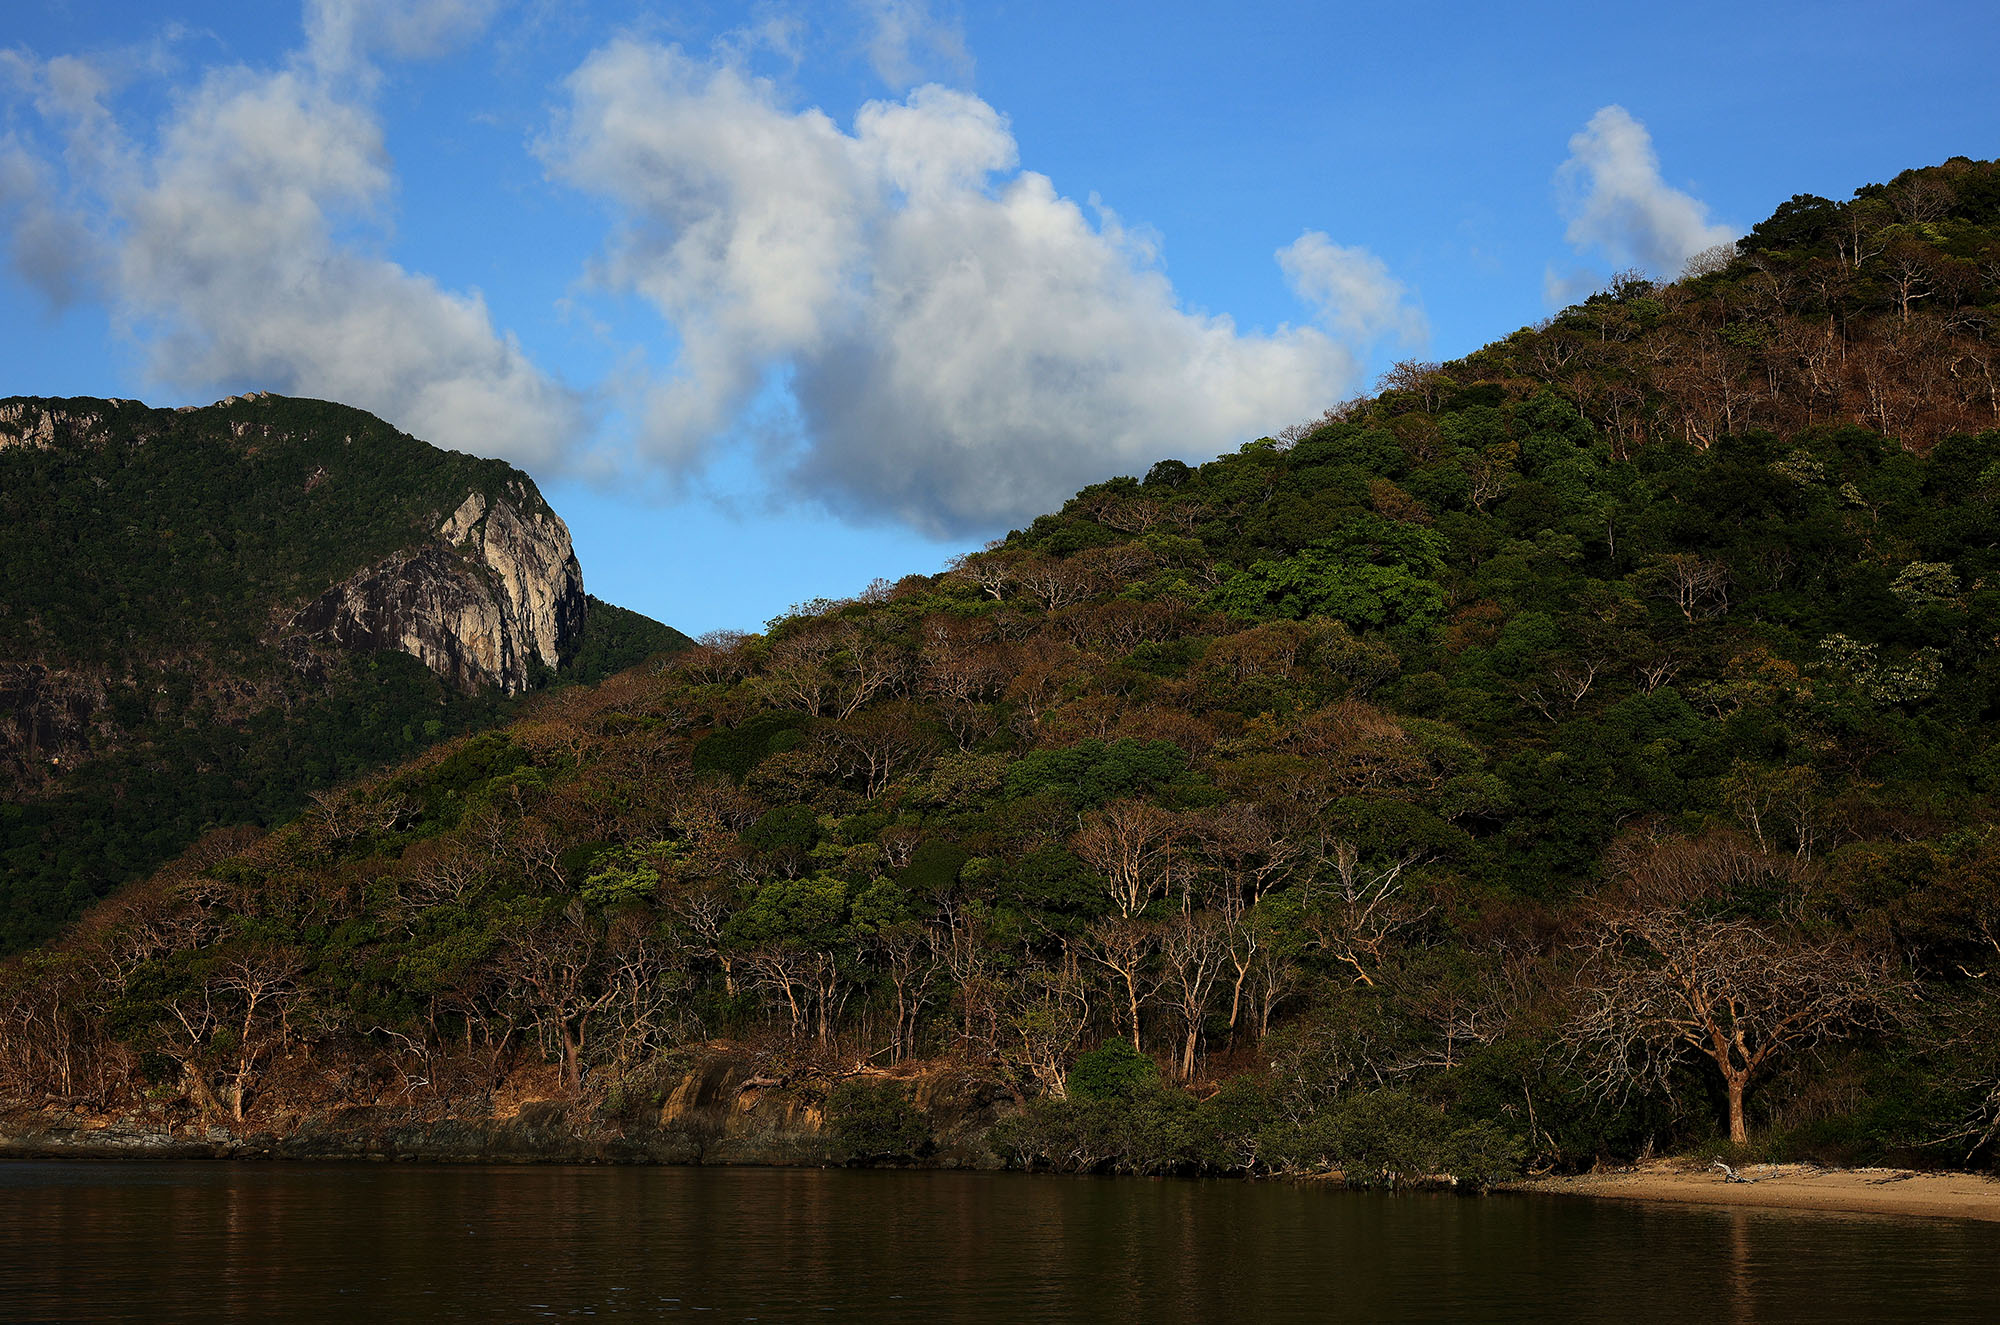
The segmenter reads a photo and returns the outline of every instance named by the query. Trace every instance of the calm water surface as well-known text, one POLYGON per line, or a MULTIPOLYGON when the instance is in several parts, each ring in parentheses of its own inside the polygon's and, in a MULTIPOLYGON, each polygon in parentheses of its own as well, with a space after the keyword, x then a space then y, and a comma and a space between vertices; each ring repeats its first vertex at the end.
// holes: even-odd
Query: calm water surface
POLYGON ((705 1312, 726 1320, 863 1319, 871 1321, 1228 1320, 2000 1321, 2000 1225, 1663 1207, 1520 1196, 1370 1195, 1297 1185, 804 1170, 0 1163, 0 1318, 7 1320, 496 1320, 705 1312))

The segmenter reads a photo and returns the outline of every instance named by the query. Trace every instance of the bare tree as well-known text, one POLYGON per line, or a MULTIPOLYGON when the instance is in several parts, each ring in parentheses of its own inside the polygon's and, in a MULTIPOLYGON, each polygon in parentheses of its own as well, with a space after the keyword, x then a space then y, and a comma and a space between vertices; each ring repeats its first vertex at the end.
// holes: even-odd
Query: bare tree
POLYGON ((545 1042, 555 1045, 571 1093, 582 1092, 584 1056, 590 1044, 591 1021, 621 995, 619 985, 608 977, 604 926, 590 915, 579 899, 572 899, 562 915, 549 923, 519 928, 509 943, 501 964, 515 991, 531 1009, 545 1042))
POLYGON ((936 988, 936 978, 944 963, 940 934, 936 928, 907 922, 886 926, 875 934, 874 943, 895 995, 895 1021, 890 1044, 891 1062, 899 1062, 915 1053, 920 1019, 936 988))
POLYGON ((1644 693, 1651 694, 1674 679, 1686 664, 1686 660, 1672 648, 1658 648, 1635 666, 1637 678, 1644 693))
POLYGON ((1229 944, 1217 919, 1208 913, 1184 914, 1165 926, 1160 943, 1163 973, 1162 985, 1182 1023, 1183 1035, 1177 1064, 1178 1076, 1183 1083, 1193 1082, 1202 1032, 1214 989, 1229 958, 1229 944))
POLYGON ((780 941, 750 949, 744 959, 755 974, 757 985, 782 997, 789 1015, 791 1032, 796 1036, 803 1035, 810 1024, 821 1045, 831 1045, 840 1013, 851 990, 839 954, 780 941))
POLYGON ((1932 224, 1945 218, 1956 203, 1956 191, 1948 179, 1939 174, 1926 172, 1915 175, 1904 183, 1889 190, 1888 198, 1899 222, 1905 225, 1918 226, 1932 224))
POLYGON ((1504 494, 1511 486, 1515 475, 1510 456, 1496 453, 1505 449, 1491 447, 1471 461, 1468 472, 1470 482, 1469 499, 1475 510, 1484 513, 1487 504, 1504 494))
POLYGON ((1739 1145, 1748 1143, 1745 1097, 1752 1080, 1771 1060, 1869 1023, 1897 1000, 1905 984, 1885 959, 1843 939, 1814 941, 1782 934, 1745 918, 1721 917, 1680 905, 1618 907, 1604 916, 1591 940, 1580 980, 1578 1009, 1567 1031, 1570 1043, 1593 1063, 1597 1080, 1608 1090, 1620 1090, 1689 1056, 1711 1063, 1723 1081, 1730 1140, 1739 1145))
POLYGON ((1882 268, 1886 282, 1894 297, 1901 321, 1908 323, 1915 303, 1935 296, 1938 292, 1938 277, 1934 250, 1929 245, 1913 241, 1898 240, 1888 245, 1882 268))
POLYGON ((1428 857, 1426 852, 1412 849, 1393 859, 1367 863, 1353 844, 1335 839, 1329 855, 1333 883, 1315 883, 1308 895, 1305 925, 1307 941, 1353 971, 1356 982, 1372 986, 1376 983, 1375 973, 1398 933, 1421 920, 1429 911, 1410 899, 1402 887, 1405 872, 1428 857))
POLYGON ((197 961, 189 975, 155 1003, 159 1010, 158 1042, 163 1052, 181 1065, 186 1089, 204 1115, 226 1113, 240 1122, 263 1061, 288 1036, 287 1014, 300 998, 296 980, 305 965, 297 951, 282 946, 257 944, 225 950, 197 961))
POLYGON ((1017 1001, 1006 1021, 1020 1062, 1051 1097, 1067 1098, 1067 1069, 1090 1024, 1089 984, 1078 970, 1073 955, 1066 952, 1060 967, 1034 967, 1016 987, 1017 1001))
POLYGON ((849 717, 829 730, 827 738, 836 755, 842 776, 863 779, 870 800, 882 793, 893 780, 933 754, 936 746, 929 732, 900 700, 890 705, 849 717))
POLYGON ((1673 601, 1688 621, 1719 616, 1728 611, 1731 578, 1727 565, 1719 560, 1691 554, 1671 554, 1658 559, 1655 569, 1660 595, 1673 601))
POLYGON ((985 595, 996 600, 1003 599, 1009 586, 1017 581, 1013 557, 990 550, 983 553, 966 554, 953 559, 948 568, 948 575, 977 586, 985 595))
POLYGON ((1141 800, 1120 800, 1093 815, 1071 841, 1076 853, 1105 878, 1112 903, 1121 918, 1130 920, 1143 913, 1154 899, 1170 891, 1178 865, 1179 821, 1173 814, 1141 800))
POLYGON ((211 981, 213 989, 231 1004, 233 1041, 228 1050, 230 1060, 225 1079, 224 1098, 234 1119, 243 1120, 246 1097, 263 1058, 289 1038, 289 1014, 301 996, 296 981, 307 965, 298 950, 278 945, 254 945, 231 953, 220 962, 211 981))
POLYGON ((1457 382, 1443 371, 1440 363, 1406 360, 1394 364, 1378 381, 1378 391, 1407 391, 1429 414, 1438 412, 1450 392, 1456 389, 1457 382))
POLYGON ((1140 1034, 1140 1009, 1157 987, 1157 977, 1151 965, 1159 937, 1157 926, 1141 920, 1113 918, 1094 925, 1089 937, 1088 956, 1110 974, 1133 1049, 1142 1050, 1140 1034))

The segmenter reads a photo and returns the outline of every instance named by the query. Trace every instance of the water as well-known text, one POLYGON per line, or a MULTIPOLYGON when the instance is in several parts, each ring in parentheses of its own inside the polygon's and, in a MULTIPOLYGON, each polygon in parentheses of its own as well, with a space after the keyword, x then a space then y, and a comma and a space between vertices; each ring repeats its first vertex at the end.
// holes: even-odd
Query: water
POLYGON ((1546 1197, 1361 1194, 1303 1185, 816 1170, 0 1163, 0 1320, 498 1320, 701 1312, 725 1320, 1009 1321, 1530 1320, 1686 1321, 2000 1320, 2000 1225, 1653 1206, 1546 1197))

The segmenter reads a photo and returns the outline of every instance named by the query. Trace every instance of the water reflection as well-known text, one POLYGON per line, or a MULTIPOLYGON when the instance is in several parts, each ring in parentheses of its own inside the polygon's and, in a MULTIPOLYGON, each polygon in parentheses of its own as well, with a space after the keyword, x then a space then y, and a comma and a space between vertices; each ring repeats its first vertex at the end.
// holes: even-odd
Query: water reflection
POLYGON ((2000 1229, 1990 1225, 1648 1207, 1541 1198, 1355 1194, 1313 1186, 787 1170, 15 1164, 0 1166, 0 1319, 189 1320, 476 1319, 718 1310, 733 1319, 1004 1320, 1685 1320, 1772 1321, 1995 1319, 2000 1229))
POLYGON ((1728 1233, 1730 1294, 1729 1299, 1731 1322, 1747 1323, 1756 1320, 1755 1299, 1752 1289, 1751 1242, 1748 1215, 1745 1211, 1735 1210, 1725 1214, 1728 1233))

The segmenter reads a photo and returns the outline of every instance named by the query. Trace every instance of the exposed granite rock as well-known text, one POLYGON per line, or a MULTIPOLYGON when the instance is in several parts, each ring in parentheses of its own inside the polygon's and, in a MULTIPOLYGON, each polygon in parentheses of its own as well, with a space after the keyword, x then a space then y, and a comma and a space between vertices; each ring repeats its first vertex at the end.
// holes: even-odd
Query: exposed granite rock
MULTIPOLYGON (((725 1053, 689 1066, 683 1075, 662 1082, 657 1104, 636 1100, 619 1109, 577 1101, 529 1099, 499 1111, 439 1116, 392 1105, 351 1104, 307 1109, 275 1121, 228 1125, 171 1118, 156 1108, 97 1115, 46 1103, 0 1102, 0 1158, 246 1158, 414 1160, 436 1162, 556 1162, 794 1166, 822 1166, 840 1162, 824 1130, 822 1094, 757 1075, 748 1061, 725 1053)), ((943 1065, 905 1080, 913 1103, 929 1122, 937 1145, 912 1168, 995 1169, 1002 1163, 985 1140, 993 1124, 1012 1110, 1007 1093, 985 1074, 943 1065)))
POLYGON ((106 707, 105 687, 95 679, 34 664, 0 663, 0 776, 15 780, 13 784, 32 788, 40 785, 60 764, 80 760, 90 750, 92 729, 106 707))
POLYGON ((515 482, 495 500, 473 491, 439 527, 436 537, 392 556, 328 590, 291 619, 291 630, 351 651, 397 650, 416 657, 435 673, 468 688, 493 683, 512 695, 528 687, 532 665, 553 669, 567 656, 582 632, 586 603, 581 574, 565 523, 525 487, 515 482))
MULTIPOLYGON (((0 404, 0 451, 18 445, 47 451, 62 443, 86 440, 96 432, 104 420, 100 413, 78 413, 50 408, 31 400, 14 400, 0 404)), ((107 404, 119 405, 125 402, 113 400, 107 404)))
MULTIPOLYGON (((324 665, 312 646, 322 643, 343 651, 395 650, 415 656, 436 674, 467 689, 494 684, 510 695, 528 688, 534 668, 556 669, 569 656, 582 632, 587 601, 568 529, 529 484, 517 476, 485 490, 470 490, 433 533, 323 591, 281 627, 279 643, 294 666, 310 674, 324 665)), ((125 400, 56 401, 20 397, 0 403, 0 450, 17 447, 44 450, 101 443, 111 432, 145 441, 164 413, 125 400)), ((25 681, 0 675, 0 758, 18 764, 25 750, 46 755, 80 747, 63 736, 89 721, 68 699, 50 699, 52 680, 25 681)), ((276 437, 269 423, 227 416, 218 424, 250 454, 276 437)), ((204 407, 182 406, 175 412, 194 415, 276 398, 254 391, 204 407)), ((306 480, 307 492, 328 480, 324 465, 306 480)))

